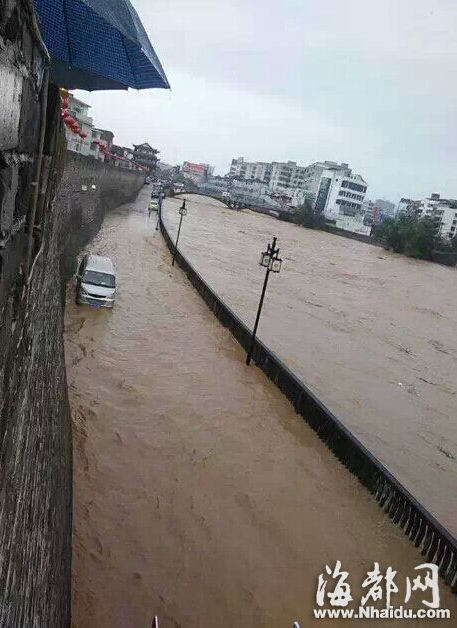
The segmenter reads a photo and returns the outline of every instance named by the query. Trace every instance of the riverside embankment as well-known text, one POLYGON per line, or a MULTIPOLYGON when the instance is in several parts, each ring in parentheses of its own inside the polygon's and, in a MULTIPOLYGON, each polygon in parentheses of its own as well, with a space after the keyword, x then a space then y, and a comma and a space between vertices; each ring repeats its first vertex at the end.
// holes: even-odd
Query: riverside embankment
MULTIPOLYGON (((405 579, 422 560, 403 533, 382 514, 377 504, 317 438, 273 384, 257 368, 246 368, 242 351, 229 332, 218 323, 178 267, 170 268, 171 258, 159 233, 146 214, 147 190, 135 202, 109 214, 89 250, 113 257, 118 271, 119 295, 113 312, 76 307, 69 288, 66 315, 66 354, 70 399, 74 424, 74 492, 73 619, 75 628, 149 626, 156 613, 163 628, 291 627, 295 619, 303 626, 313 625, 312 615, 318 575, 339 559, 349 572, 355 600, 362 595, 361 583, 375 560, 398 571, 399 588, 404 598, 405 579)), ((442 606, 457 612, 454 598, 442 588, 442 606)), ((339 626, 338 620, 320 621, 320 626, 339 626)), ((395 626, 410 626, 411 622, 396 621, 395 626)))
MULTIPOLYGON (((430 511, 455 534, 457 517, 457 428, 455 424, 457 345, 454 331, 457 318, 456 273, 451 269, 390 254, 376 247, 317 231, 308 230, 247 211, 236 212, 206 198, 191 195, 187 200, 188 212, 181 234, 180 248, 197 271, 247 325, 252 327, 263 278, 257 258, 273 234, 278 236, 284 262, 281 274, 271 278, 259 330, 259 338, 282 359, 430 511)), ((164 218, 168 229, 175 237, 181 198, 167 201, 164 218)))

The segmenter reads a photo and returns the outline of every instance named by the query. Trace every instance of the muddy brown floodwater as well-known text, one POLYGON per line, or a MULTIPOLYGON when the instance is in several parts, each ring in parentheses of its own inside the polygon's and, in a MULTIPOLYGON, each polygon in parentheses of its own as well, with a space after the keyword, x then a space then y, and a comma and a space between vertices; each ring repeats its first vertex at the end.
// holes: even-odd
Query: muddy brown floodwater
MULTIPOLYGON (((457 273, 454 269, 389 253, 381 248, 319 231, 306 229, 249 211, 234 211, 211 199, 197 196, 188 196, 188 213, 181 233, 180 248, 197 270, 248 326, 252 328, 264 275, 257 261, 273 234, 278 237, 283 263, 281 274, 271 276, 258 335, 318 396, 357 436, 437 519, 457 537, 457 273)), ((175 233, 179 200, 168 200, 164 215, 171 234, 175 233)))
MULTIPOLYGON (((74 434, 73 628, 150 628, 153 616, 158 614, 161 628, 291 628, 295 619, 303 626, 348 626, 348 621, 311 619, 318 575, 339 559, 348 573, 354 599, 362 597, 361 583, 374 561, 397 570, 398 595, 393 604, 403 602, 406 576, 411 576, 422 559, 403 534, 387 519, 371 497, 324 446, 275 387, 256 367, 246 367, 241 349, 231 335, 214 318, 178 268, 170 268, 170 255, 146 213, 147 189, 135 203, 109 214, 90 251, 112 256, 118 271, 118 299, 112 312, 75 306, 72 288, 68 291, 66 318, 66 355, 74 434)), ((457 614, 456 600, 442 587, 442 606, 457 614)), ((188 237, 194 215, 190 211, 185 225, 188 237)), ((396 626, 417 626, 417 621, 397 621, 396 626)), ((419 626, 437 625, 424 619, 419 626)))

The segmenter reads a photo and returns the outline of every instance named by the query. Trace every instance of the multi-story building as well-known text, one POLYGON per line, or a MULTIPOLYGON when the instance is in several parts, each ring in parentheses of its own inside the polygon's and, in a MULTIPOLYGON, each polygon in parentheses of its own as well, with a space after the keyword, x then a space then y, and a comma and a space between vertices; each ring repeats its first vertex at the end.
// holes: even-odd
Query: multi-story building
POLYGON ((138 168, 133 164, 133 149, 116 145, 111 145, 112 160, 114 165, 128 169, 134 169, 138 168))
POLYGON ((442 239, 453 239, 457 234, 457 200, 453 199, 444 199, 440 197, 440 194, 434 193, 429 197, 419 200, 414 200, 402 198, 397 207, 397 216, 403 215, 414 216, 420 218, 429 217, 435 222, 437 233, 442 239))
POLYGON ((431 196, 422 200, 419 205, 418 216, 422 218, 427 217, 431 218, 435 223, 438 235, 444 239, 452 239, 456 236, 457 218, 457 200, 451 199, 442 199, 439 194, 432 194, 431 196))
POLYGON ((232 177, 236 177, 249 180, 253 180, 257 179, 268 184, 271 173, 271 164, 266 162, 246 162, 242 156, 237 159, 233 158, 228 176, 232 177))
POLYGON ((113 145, 114 137, 114 133, 111 131, 104 129, 97 129, 100 133, 100 138, 108 151, 111 151, 111 149, 113 145))
POLYGON ((138 145, 134 145, 133 158, 134 161, 141 166, 142 166, 150 173, 156 169, 158 159, 157 156, 159 153, 158 149, 153 148, 147 143, 143 143, 138 145))
POLYGON ((91 135, 91 141, 90 145, 89 154, 95 158, 104 161, 105 158, 103 154, 100 150, 101 134, 101 129, 92 128, 91 135))
POLYGON ((305 178, 305 168, 297 165, 294 161, 289 161, 287 162, 272 162, 271 167, 271 172, 269 184, 270 190, 274 192, 289 189, 305 189, 304 176, 305 178))
POLYGON ((396 216, 405 215, 418 215, 420 212, 420 207, 421 201, 417 201, 407 198, 402 198, 399 202, 397 206, 396 212, 396 216))
POLYGON ((319 190, 321 178, 324 171, 329 170, 343 172, 351 172, 348 163, 343 163, 339 164, 333 161, 325 161, 323 162, 315 162, 309 165, 304 168, 304 188, 310 192, 316 197, 319 190))
POLYGON ((197 184, 202 182, 212 175, 214 167, 208 164, 198 164, 185 161, 181 168, 182 173, 187 177, 193 180, 197 184))
POLYGON ((344 169, 326 169, 322 173, 318 190, 315 205, 316 210, 323 213, 328 220, 335 220, 340 216, 354 216, 363 214, 362 205, 364 201, 367 188, 367 183, 360 175, 352 173, 351 169, 347 167, 344 169))
POLYGON ((90 106, 78 99, 72 94, 70 92, 68 108, 71 115, 77 122, 82 132, 84 132, 87 136, 86 138, 82 138, 77 134, 73 133, 70 129, 66 128, 67 149, 72 151, 77 152, 83 155, 91 155, 91 149, 93 120, 89 115, 90 106))
POLYGON ((341 171, 343 172, 350 171, 348 164, 344 163, 339 164, 332 161, 316 162, 307 166, 298 166, 295 161, 281 162, 246 162, 242 156, 237 159, 233 159, 228 176, 233 177, 240 177, 244 179, 253 180, 257 179, 268 185, 269 189, 273 192, 283 192, 290 190, 298 189, 308 191, 316 197, 323 172, 327 170, 341 171))
POLYGON ((304 188, 304 168, 291 161, 287 162, 246 162, 242 156, 237 159, 233 158, 228 176, 248 180, 258 180, 267 185, 271 191, 282 191, 287 188, 304 188))

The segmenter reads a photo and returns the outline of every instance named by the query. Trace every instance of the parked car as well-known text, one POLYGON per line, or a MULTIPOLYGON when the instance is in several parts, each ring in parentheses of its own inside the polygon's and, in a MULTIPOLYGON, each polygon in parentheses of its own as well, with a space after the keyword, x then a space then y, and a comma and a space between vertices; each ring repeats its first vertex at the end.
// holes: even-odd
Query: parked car
POLYGON ((114 267, 110 258, 93 255, 85 255, 82 260, 79 267, 76 279, 76 304, 85 304, 97 307, 104 307, 109 308, 113 307, 116 293, 116 279, 114 267))
POLYGON ((151 198, 151 200, 149 202, 149 207, 148 205, 149 212, 154 211, 158 211, 159 203, 159 199, 157 198, 151 198))

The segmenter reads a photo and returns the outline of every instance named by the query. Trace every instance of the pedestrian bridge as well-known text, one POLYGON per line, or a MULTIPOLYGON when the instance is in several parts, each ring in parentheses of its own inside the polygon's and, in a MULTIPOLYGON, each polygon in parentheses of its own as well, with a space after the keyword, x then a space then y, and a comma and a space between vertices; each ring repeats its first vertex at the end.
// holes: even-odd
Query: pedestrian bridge
POLYGON ((191 191, 187 192, 185 191, 174 194, 174 197, 180 197, 186 195, 191 195, 204 196, 219 201, 228 207, 234 209, 250 209, 258 212, 277 216, 283 214, 288 213, 288 210, 283 208, 269 206, 259 200, 250 200, 244 197, 233 197, 228 198, 218 194, 201 191, 191 191))

